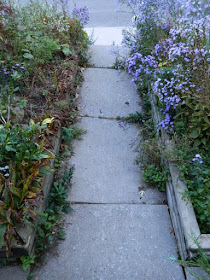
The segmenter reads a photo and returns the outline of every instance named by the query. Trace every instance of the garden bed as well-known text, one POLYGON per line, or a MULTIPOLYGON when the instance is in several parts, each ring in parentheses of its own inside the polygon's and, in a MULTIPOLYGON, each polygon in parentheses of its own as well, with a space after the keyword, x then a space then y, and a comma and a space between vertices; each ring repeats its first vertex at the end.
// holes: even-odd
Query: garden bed
POLYGON ((122 45, 130 50, 130 57, 121 60, 119 54, 116 62, 118 69, 125 68, 132 77, 132 80, 143 100, 145 114, 139 117, 135 115, 142 127, 142 156, 140 153, 140 162, 145 181, 152 186, 156 185, 160 190, 164 189, 167 181, 167 194, 173 223, 181 257, 185 260, 198 254, 203 257, 203 252, 209 254, 210 198, 209 180, 210 176, 209 162, 210 150, 208 145, 210 137, 210 106, 209 101, 210 75, 210 54, 209 35, 210 19, 209 15, 210 7, 208 1, 192 1, 188 0, 184 2, 163 0, 154 1, 150 0, 141 1, 119 0, 120 5, 126 4, 133 10, 133 30, 124 30, 122 45), (171 180, 168 180, 168 172, 171 180))
MULTIPOLYGON (((170 175, 169 179, 166 184, 166 188, 168 203, 170 211, 170 214, 175 234, 180 255, 183 260, 191 259, 198 255, 199 249, 195 243, 195 239, 199 243, 201 247, 206 254, 210 255, 210 234, 201 234, 199 227, 192 204, 189 199, 184 199, 183 196, 187 189, 187 186, 184 181, 180 179, 180 172, 178 168, 163 155, 162 160, 169 166, 170 175)), ((155 128, 157 132, 157 137, 160 142, 164 147, 165 151, 169 151, 173 145, 172 141, 170 140, 165 131, 159 124, 160 124, 162 120, 161 115, 155 101, 156 100, 155 95, 151 92, 151 100, 152 112, 153 120, 155 124, 155 128)))
POLYGON ((11 260, 33 253, 37 226, 42 232, 39 219, 45 210, 50 189, 53 182, 55 157, 59 153, 62 138, 65 134, 65 128, 69 139, 77 113, 77 107, 75 103, 77 96, 76 91, 81 78, 80 69, 85 66, 87 59, 86 53, 88 41, 87 35, 84 31, 83 26, 88 19, 88 10, 84 7, 74 9, 71 15, 67 13, 62 1, 50 4, 31 1, 29 6, 20 8, 0 0, 0 53, 1 57, 0 68, 0 189, 0 259, 7 257, 11 260))

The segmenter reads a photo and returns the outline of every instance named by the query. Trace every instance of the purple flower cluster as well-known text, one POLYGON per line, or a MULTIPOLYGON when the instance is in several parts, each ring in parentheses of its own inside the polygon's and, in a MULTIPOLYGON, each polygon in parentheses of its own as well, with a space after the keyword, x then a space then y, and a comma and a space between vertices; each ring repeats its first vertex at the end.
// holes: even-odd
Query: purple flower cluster
POLYGON ((144 76, 149 76, 154 75, 155 72, 154 71, 158 66, 158 64, 154 56, 150 55, 144 56, 140 53, 134 53, 126 60, 126 64, 128 71, 128 73, 132 75, 133 77, 131 81, 131 82, 135 83, 137 80, 141 82, 142 82, 144 76))
POLYGON ((16 63, 18 64, 16 64, 9 69, 2 66, 0 66, 0 73, 4 74, 5 75, 12 76, 14 72, 20 70, 24 70, 25 68, 26 67, 19 65, 21 64, 16 63))
POLYGON ((125 124, 122 120, 119 125, 121 126, 119 127, 123 127, 121 128, 125 129, 129 127, 129 123, 125 124))
POLYGON ((162 105, 163 103, 163 108, 159 110, 161 110, 164 116, 164 119, 160 122, 159 126, 160 124, 164 129, 168 129, 172 131, 174 127, 174 120, 175 118, 173 113, 180 104, 184 104, 184 101, 175 93, 175 89, 177 81, 176 81, 174 77, 173 76, 170 80, 158 78, 156 82, 153 83, 153 89, 155 93, 158 97, 162 105))
POLYGON ((194 162, 199 162, 201 165, 203 163, 202 156, 200 154, 196 154, 194 158, 191 160, 194 162))
MULTIPOLYGON (((164 118, 160 125, 165 129, 173 130, 174 126, 174 118, 177 108, 185 105, 185 97, 189 94, 200 94, 205 88, 198 75, 199 72, 205 71, 205 77, 201 78, 208 82, 210 72, 209 68, 210 54, 210 50, 205 46, 204 41, 209 36, 208 32, 210 25, 210 13, 206 10, 210 11, 210 4, 205 3, 207 0, 199 1, 191 1, 187 0, 183 5, 183 1, 153 0, 147 0, 143 1, 137 0, 127 0, 127 2, 133 9, 134 13, 133 20, 134 32, 124 31, 124 37, 122 44, 131 49, 131 54, 125 63, 129 73, 133 76, 131 81, 135 84, 139 82, 141 86, 143 81, 146 77, 146 81, 153 81, 153 88, 162 106, 161 111, 163 112, 164 118), (180 18, 174 15, 178 13, 180 6, 182 10, 180 18), (151 42, 148 49, 147 42, 151 42)), ((121 4, 126 2, 126 0, 118 0, 121 4)))
POLYGON ((81 25, 86 25, 88 22, 90 17, 89 16, 89 11, 88 7, 84 6, 79 7, 75 6, 72 12, 73 17, 78 19, 80 21, 81 25))

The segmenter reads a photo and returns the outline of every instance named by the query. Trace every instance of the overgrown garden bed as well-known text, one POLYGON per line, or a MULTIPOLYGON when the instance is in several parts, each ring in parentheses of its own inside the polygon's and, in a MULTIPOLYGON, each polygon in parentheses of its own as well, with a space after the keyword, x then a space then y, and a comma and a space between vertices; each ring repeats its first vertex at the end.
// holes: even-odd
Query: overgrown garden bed
POLYGON ((19 7, 5 1, 0 1, 0 129, 0 242, 1 256, 6 255, 11 258, 18 257, 22 254, 31 254, 33 249, 35 233, 39 223, 39 218, 43 213, 52 181, 55 157, 59 150, 63 130, 63 138, 71 138, 69 134, 73 131, 71 127, 77 117, 77 108, 74 101, 78 97, 76 92, 81 78, 81 67, 85 66, 87 59, 86 51, 88 43, 88 38, 82 26, 87 22, 89 15, 86 7, 79 8, 75 7, 70 16, 64 1, 54 1, 52 5, 30 0, 30 4, 23 7, 19 7))
MULTIPOLYGON (((156 1, 150 0, 142 1, 134 0, 122 1, 118 4, 128 4, 133 11, 133 31, 125 30, 122 44, 131 50, 130 56, 124 60, 117 58, 117 67, 127 69, 128 73, 132 75, 132 79, 144 101, 145 116, 141 116, 140 122, 142 126, 144 140, 141 144, 146 152, 146 156, 140 157, 145 161, 141 162, 145 179, 149 182, 150 178, 155 179, 152 183, 162 187, 162 182, 166 183, 168 176, 174 167, 179 171, 176 180, 185 182, 185 188, 178 188, 176 184, 172 187, 177 194, 169 192, 172 200, 175 195, 181 196, 184 204, 188 207, 189 213, 193 211, 196 217, 194 221, 198 226, 188 223, 188 227, 176 233, 177 239, 191 244, 184 253, 180 251, 182 257, 185 259, 195 256, 197 246, 193 242, 194 237, 199 243, 205 234, 205 244, 209 243, 210 215, 210 170, 209 166, 210 150, 209 146, 210 134, 210 54, 210 6, 208 1, 172 1, 162 0, 156 1), (161 131, 161 139, 167 135, 167 139, 158 143, 156 139, 157 131, 161 131), (155 107, 160 118, 151 120, 152 111, 155 107)), ((178 212, 174 214, 173 211, 182 211, 183 210, 170 208, 172 219, 177 219, 178 212)), ((210 255, 210 248, 204 246, 205 251, 210 255)), ((169 184, 174 180, 172 174, 169 184)), ((171 190, 168 184, 167 188, 171 190)))

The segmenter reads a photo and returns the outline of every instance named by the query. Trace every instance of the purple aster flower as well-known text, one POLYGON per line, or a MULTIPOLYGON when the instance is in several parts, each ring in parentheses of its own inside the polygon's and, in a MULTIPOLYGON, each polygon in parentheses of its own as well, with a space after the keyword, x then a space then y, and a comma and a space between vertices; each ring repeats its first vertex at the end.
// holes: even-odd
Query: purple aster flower
POLYGON ((76 5, 72 12, 73 17, 78 19, 80 21, 81 25, 84 25, 88 23, 89 19, 89 10, 86 6, 78 7, 76 5))

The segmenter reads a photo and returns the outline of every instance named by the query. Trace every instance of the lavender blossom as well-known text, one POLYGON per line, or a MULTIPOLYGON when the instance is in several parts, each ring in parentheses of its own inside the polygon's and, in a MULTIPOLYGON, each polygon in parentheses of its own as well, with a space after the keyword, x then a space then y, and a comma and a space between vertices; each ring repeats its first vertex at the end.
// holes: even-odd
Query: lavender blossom
POLYGON ((201 165, 203 163, 202 156, 200 154, 196 154, 194 158, 191 160, 194 162, 199 162, 201 165))
POLYGON ((89 19, 89 10, 86 6, 78 7, 76 5, 72 12, 73 17, 78 19, 80 21, 81 25, 86 25, 88 23, 89 19))

